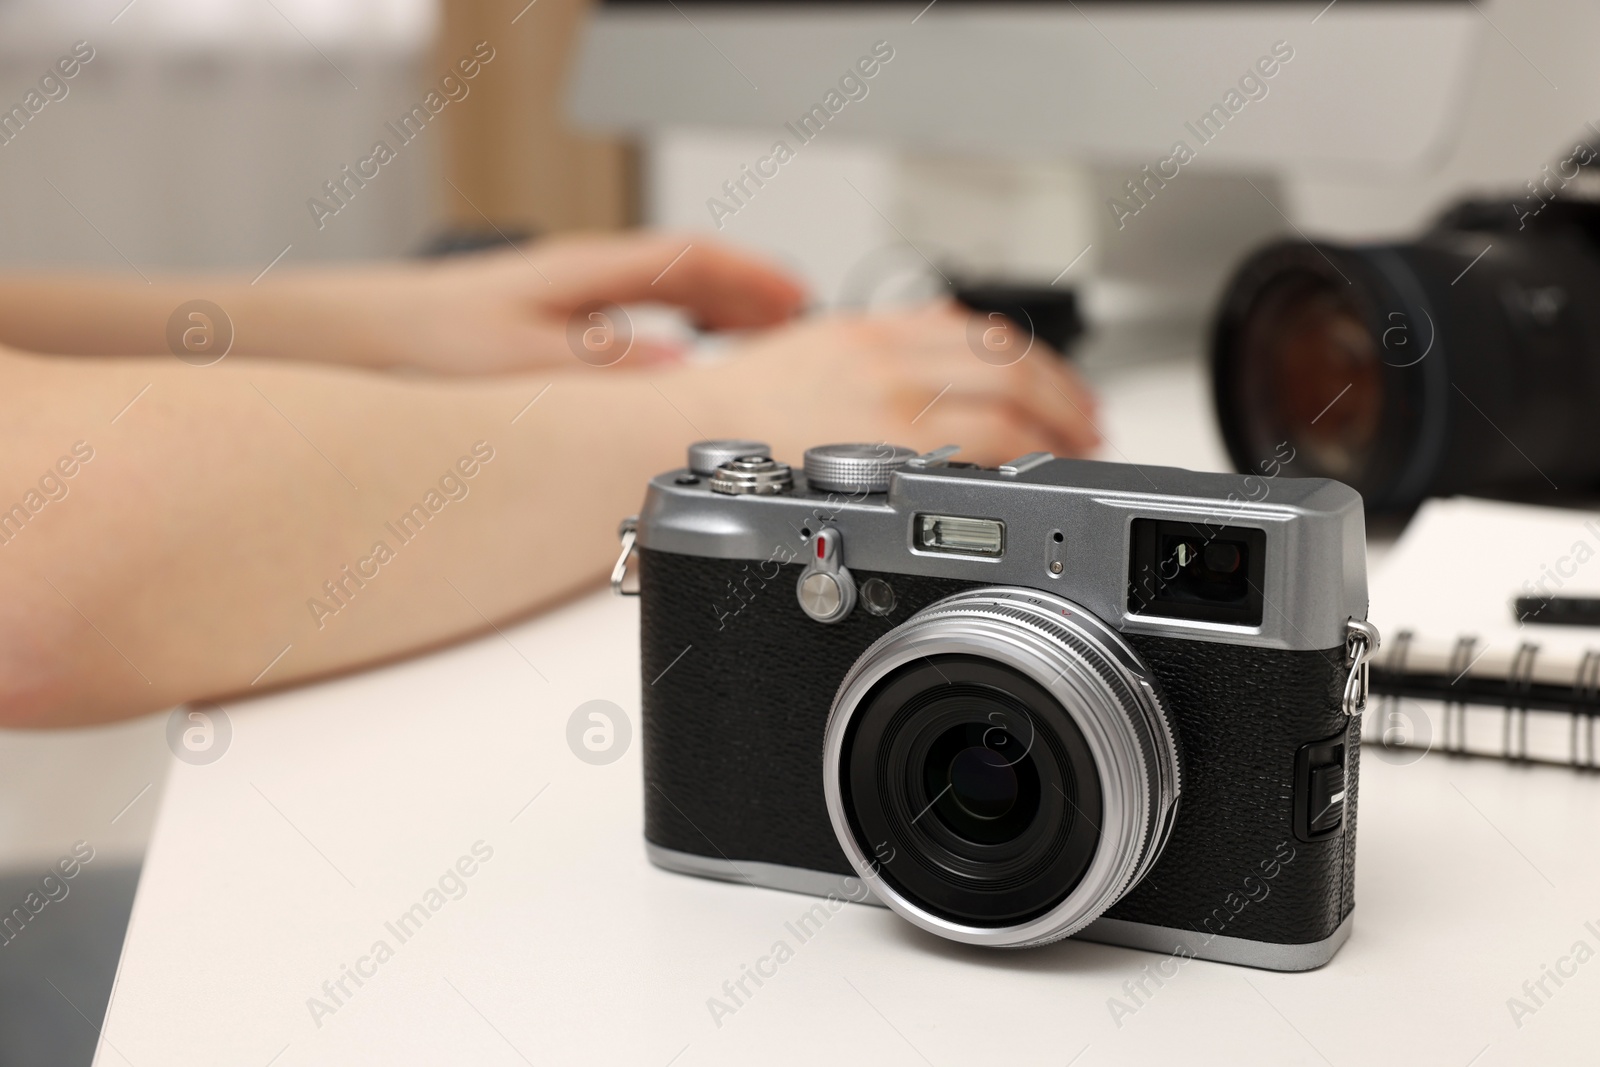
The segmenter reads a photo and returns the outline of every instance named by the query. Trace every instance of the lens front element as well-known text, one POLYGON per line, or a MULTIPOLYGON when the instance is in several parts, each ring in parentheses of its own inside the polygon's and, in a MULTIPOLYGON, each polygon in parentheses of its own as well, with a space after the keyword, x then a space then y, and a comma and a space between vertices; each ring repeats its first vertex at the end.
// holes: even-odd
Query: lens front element
POLYGON ((926 767, 928 789, 940 797, 940 814, 952 830, 967 838, 995 843, 1011 840, 1030 824, 1038 809, 1039 779, 1025 748, 1003 728, 970 724, 950 729, 938 741, 926 767), (1017 761, 1008 760, 1009 749, 1019 750, 1017 761), (952 749, 955 754, 947 762, 945 758, 952 749))
POLYGON ((920 926, 955 940, 1002 946, 1042 944, 1082 929, 1136 883, 1158 856, 1170 828, 1178 794, 1177 747, 1166 714, 1138 659, 1117 634, 1069 601, 1029 590, 985 589, 946 599, 923 610, 868 649, 848 674, 835 701, 826 732, 824 786, 832 825, 851 863, 890 907, 920 926))

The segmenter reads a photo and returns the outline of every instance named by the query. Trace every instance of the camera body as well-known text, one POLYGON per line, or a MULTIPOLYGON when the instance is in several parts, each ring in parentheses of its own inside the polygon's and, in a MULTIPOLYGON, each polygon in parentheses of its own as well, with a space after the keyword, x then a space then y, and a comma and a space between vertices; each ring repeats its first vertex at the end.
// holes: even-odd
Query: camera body
POLYGON ((619 583, 635 540, 639 559, 646 841, 652 863, 684 873, 885 905, 940 937, 1003 948, 1042 944, 1067 936, 1286 971, 1323 965, 1348 935, 1353 901, 1358 750, 1366 657, 1377 644, 1366 618, 1364 529, 1360 496, 1337 481, 1212 474, 1031 455, 994 469, 951 461, 954 447, 921 456, 890 446, 826 446, 808 451, 804 474, 772 460, 759 442, 703 442, 691 449, 690 466, 655 477, 638 521, 625 524, 619 583))

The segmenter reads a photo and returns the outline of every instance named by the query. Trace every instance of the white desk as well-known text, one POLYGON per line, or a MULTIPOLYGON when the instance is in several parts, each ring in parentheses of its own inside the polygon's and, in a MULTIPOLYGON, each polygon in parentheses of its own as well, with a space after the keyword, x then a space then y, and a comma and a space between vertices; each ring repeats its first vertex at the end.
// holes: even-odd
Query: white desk
MULTIPOLYGON (((923 935, 882 908, 848 905, 803 945, 784 927, 814 903, 810 898, 689 878, 652 869, 643 856, 637 733, 621 761, 596 767, 576 759, 565 742, 568 715, 588 699, 611 699, 637 720, 637 602, 596 595, 548 617, 430 657, 231 708, 234 736, 225 757, 210 766, 172 764, 97 1061, 101 1066, 620 1063, 643 1065, 877 1063, 986 1064, 1476 1064, 1593 1062, 1600 959, 1586 962, 1518 1029, 1505 1003, 1581 939, 1600 952, 1600 857, 1600 778, 1429 756, 1410 767, 1363 761, 1355 933, 1333 962, 1318 972, 1285 975, 1192 961, 1118 1027, 1107 1003, 1160 956, 1072 941, 1022 953, 967 949, 923 935), (481 840, 494 854, 404 944, 387 928, 481 840), (795 952, 733 1015, 714 1022, 706 1002, 782 938, 795 952), (383 939, 394 953, 317 1024, 306 1002, 383 939)), ((1132 459, 1181 461, 1216 445, 1205 428, 1160 429, 1166 400, 1196 399, 1197 372, 1139 371, 1108 390, 1108 432, 1132 459)))

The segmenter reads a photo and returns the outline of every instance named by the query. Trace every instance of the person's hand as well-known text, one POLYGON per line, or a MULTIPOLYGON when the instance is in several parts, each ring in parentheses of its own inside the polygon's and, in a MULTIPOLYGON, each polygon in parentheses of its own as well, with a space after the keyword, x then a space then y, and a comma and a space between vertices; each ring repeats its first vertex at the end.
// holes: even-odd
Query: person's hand
POLYGON ((885 441, 925 451, 950 443, 962 446, 961 459, 994 465, 1036 450, 1079 457, 1099 445, 1094 398, 1072 367, 1040 345, 1013 365, 999 366, 978 357, 970 340, 973 313, 942 303, 915 311, 873 316, 827 316, 738 342, 724 363, 678 368, 656 379, 658 389, 690 420, 698 434, 713 437, 750 437, 771 443, 778 458, 797 463, 805 447, 826 443, 885 441))
MULTIPOLYGON (((581 318, 577 337, 588 323, 582 312, 592 305, 656 303, 683 308, 700 328, 741 331, 778 325, 798 313, 806 297, 798 282, 769 263, 699 235, 634 234, 555 237, 529 245, 431 261, 351 269, 306 271, 265 280, 242 298, 253 311, 239 326, 237 347, 244 353, 384 367, 409 367, 450 374, 493 374, 549 367, 582 367, 573 347, 571 320, 581 318)), ((682 355, 678 346, 635 339, 622 367, 656 364, 682 355)))

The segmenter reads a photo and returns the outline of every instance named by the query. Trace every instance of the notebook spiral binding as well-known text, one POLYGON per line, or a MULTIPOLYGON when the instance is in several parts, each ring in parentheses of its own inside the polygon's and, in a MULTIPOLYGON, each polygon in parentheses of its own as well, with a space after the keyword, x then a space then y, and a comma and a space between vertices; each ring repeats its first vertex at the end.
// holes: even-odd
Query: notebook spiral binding
POLYGON ((1414 632, 1407 630, 1399 632, 1371 667, 1370 690, 1375 699, 1370 701, 1363 726, 1363 743, 1387 750, 1422 752, 1435 749, 1450 755, 1500 759, 1520 763, 1558 765, 1586 771, 1600 771, 1595 739, 1595 719, 1600 713, 1600 650, 1585 651, 1570 686, 1538 680, 1534 671, 1541 646, 1532 642, 1521 642, 1505 675, 1473 675, 1472 669, 1487 649, 1479 650, 1477 637, 1464 635, 1456 639, 1445 674, 1408 669, 1414 632), (1567 759, 1530 753, 1529 724, 1533 712, 1568 716, 1567 759), (1499 709, 1501 715, 1499 752, 1467 747, 1467 709, 1499 709), (1405 699, 1436 703, 1441 707, 1439 737, 1434 738, 1430 723, 1419 723, 1400 706, 1405 699))

